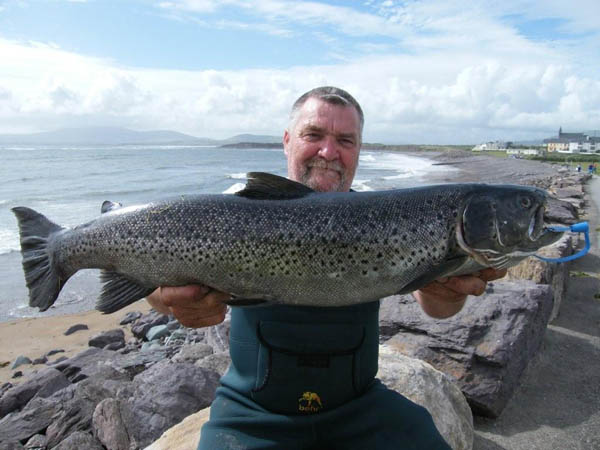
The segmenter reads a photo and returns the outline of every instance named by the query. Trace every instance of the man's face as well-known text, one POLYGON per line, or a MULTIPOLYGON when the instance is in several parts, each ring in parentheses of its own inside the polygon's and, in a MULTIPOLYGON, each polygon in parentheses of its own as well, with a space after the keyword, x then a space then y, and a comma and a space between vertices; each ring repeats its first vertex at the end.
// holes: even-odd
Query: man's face
POLYGON ((316 98, 309 98, 298 112, 297 119, 292 129, 285 131, 283 141, 288 163, 288 178, 300 182, 317 191, 326 192, 338 191, 343 192, 349 190, 356 171, 361 143, 360 138, 360 122, 358 113, 354 107, 331 104, 316 98))

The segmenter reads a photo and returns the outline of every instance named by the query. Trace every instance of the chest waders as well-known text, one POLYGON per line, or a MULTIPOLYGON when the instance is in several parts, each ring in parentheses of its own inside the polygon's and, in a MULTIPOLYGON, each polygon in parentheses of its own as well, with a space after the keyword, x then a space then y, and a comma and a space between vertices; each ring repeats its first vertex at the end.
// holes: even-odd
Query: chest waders
POLYGON ((377 380, 379 336, 378 323, 379 301, 339 308, 295 307, 280 305, 261 307, 234 307, 231 313, 230 344, 231 364, 227 373, 223 376, 211 409, 210 419, 202 428, 199 450, 315 449, 374 450, 422 449, 449 450, 448 446, 440 436, 428 412, 395 392, 388 389, 377 380))

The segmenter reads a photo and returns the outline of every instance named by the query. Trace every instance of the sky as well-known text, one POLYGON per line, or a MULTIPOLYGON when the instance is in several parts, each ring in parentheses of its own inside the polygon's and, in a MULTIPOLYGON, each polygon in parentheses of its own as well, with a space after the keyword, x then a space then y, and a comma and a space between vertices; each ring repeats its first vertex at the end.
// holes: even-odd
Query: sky
POLYGON ((242 133, 281 135, 287 124, 290 106, 302 93, 320 85, 334 85, 349 91, 361 104, 365 113, 364 141, 403 144, 473 144, 495 140, 521 141, 555 136, 559 127, 572 132, 600 129, 600 0, 471 0, 362 0, 350 1, 236 0, 0 0, 0 133, 28 133, 83 126, 121 126, 136 130, 170 129, 200 137, 225 138, 242 133))

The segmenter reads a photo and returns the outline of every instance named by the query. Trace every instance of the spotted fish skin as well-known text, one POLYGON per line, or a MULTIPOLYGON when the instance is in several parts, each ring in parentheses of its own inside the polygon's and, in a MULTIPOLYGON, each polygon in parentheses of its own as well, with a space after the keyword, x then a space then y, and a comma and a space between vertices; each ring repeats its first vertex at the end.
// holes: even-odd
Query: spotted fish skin
MULTIPOLYGON (((373 301, 392 294, 411 291, 438 277, 483 268, 485 263, 475 261, 464 243, 464 211, 474 196, 493 198, 508 191, 535 198, 533 208, 543 207, 545 194, 533 188, 460 184, 364 193, 316 193, 297 183, 274 175, 250 173, 247 188, 238 195, 199 195, 137 207, 112 208, 91 222, 69 229, 61 228, 34 211, 23 207, 13 209, 20 223, 23 263, 30 294, 30 304, 44 310, 52 305, 66 280, 81 268, 100 268, 105 286, 96 307, 103 312, 113 312, 147 295, 159 286, 200 283, 234 295, 229 303, 233 305, 266 301, 293 305, 340 306, 373 301)), ((533 244, 535 248, 550 243, 547 238, 533 244)), ((530 219, 524 218, 523 227, 530 226, 530 219)))

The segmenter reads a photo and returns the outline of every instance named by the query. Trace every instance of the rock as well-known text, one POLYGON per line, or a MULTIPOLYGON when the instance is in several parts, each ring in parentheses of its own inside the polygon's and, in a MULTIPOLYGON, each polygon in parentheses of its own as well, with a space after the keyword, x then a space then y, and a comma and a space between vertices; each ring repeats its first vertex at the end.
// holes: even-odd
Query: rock
POLYGON ((153 310, 145 315, 144 315, 132 324, 131 329, 134 336, 140 340, 144 338, 149 330, 153 327, 158 325, 162 325, 168 323, 169 317, 153 310))
POLYGON ((173 357, 173 362, 189 362, 193 363, 204 358, 209 355, 213 354, 213 348, 206 344, 188 344, 182 346, 178 353, 173 357))
POLYGON ((171 333, 170 332, 166 324, 162 324, 160 325, 154 326, 147 331, 146 335, 146 339, 149 341, 154 341, 167 336, 171 333))
POLYGON ((92 419, 92 424, 94 435, 106 448, 113 450, 130 450, 130 440, 126 430, 126 427, 122 420, 119 405, 119 401, 113 398, 108 398, 101 401, 95 408, 92 419))
POLYGON ((22 450, 26 448, 19 442, 6 442, 0 441, 0 450, 22 450))
POLYGON ((47 440, 45 436, 41 434, 36 434, 29 439, 25 445, 25 449, 30 450, 46 450, 47 448, 47 440))
POLYGON ((49 368, 39 372, 26 381, 8 390, 0 399, 0 419, 13 411, 19 410, 25 406, 34 396, 44 397, 48 397, 57 391, 70 385, 69 381, 63 373, 53 368, 49 368))
POLYGON ((53 450, 83 450, 81 449, 90 450, 105 450, 102 446, 99 441, 98 441, 88 433, 80 431, 76 431, 70 435, 63 441, 60 444, 53 448, 53 450))
POLYGON ((7 382, 0 385, 0 400, 4 394, 10 389, 13 387, 13 384, 9 382, 7 382))
POLYGON ((581 199, 584 195, 583 184, 573 184, 573 185, 562 187, 553 188, 550 192, 554 193, 557 198, 562 199, 570 197, 573 198, 577 198, 581 199))
POLYGON ((30 401, 22 411, 9 414, 0 419, 0 435, 3 442, 16 442, 25 440, 36 434, 42 434, 52 422, 52 418, 55 412, 55 408, 56 404, 54 400, 38 397, 30 401))
POLYGON ((470 450, 473 445, 474 434, 472 413, 464 396, 458 387, 448 376, 422 361, 408 357, 385 345, 381 345, 379 352, 379 370, 377 376, 389 388, 398 392, 412 401, 426 408, 430 413, 438 430, 453 450, 470 450))
POLYGON ((119 341, 121 342, 113 342, 108 344, 104 347, 103 347, 105 350, 116 351, 124 348, 125 346, 125 342, 123 341, 119 341))
POLYGON ((15 360, 10 367, 11 369, 15 369, 22 365, 30 364, 32 363, 31 359, 26 356, 20 355, 15 360))
POLYGON ((212 371, 198 367, 188 363, 176 363, 166 360, 156 364, 134 378, 131 395, 126 400, 120 401, 120 411, 129 436, 132 442, 139 447, 145 447, 155 440, 165 431, 189 415, 209 406, 214 398, 219 378, 218 374, 212 371))
POLYGON ((123 317, 119 323, 121 325, 125 325, 134 322, 139 319, 142 315, 142 313, 138 311, 132 311, 130 312, 129 312, 123 317))
MULTIPOLYGON (((519 264, 508 269, 506 280, 513 280, 524 279, 533 281, 538 284, 547 284, 551 285, 554 299, 552 311, 549 320, 551 322, 557 317, 563 300, 565 299, 568 286, 569 276, 568 264, 560 264, 543 261, 537 258, 531 257, 525 259, 519 264)), ((541 249, 536 254, 548 258, 559 258, 568 256, 574 253, 574 239, 572 234, 566 233, 561 239, 552 245, 541 249)))
POLYGON ((90 328, 85 324, 75 324, 67 329, 63 334, 67 336, 70 335, 78 331, 84 330, 88 330, 90 328))
POLYGON ((55 365, 59 363, 67 360, 68 358, 66 356, 62 356, 53 361, 46 363, 48 365, 55 365))
POLYGON ((23 376, 23 372, 21 371, 17 371, 13 373, 12 378, 14 379, 19 378, 23 376))
POLYGON ((122 348, 125 344, 125 334, 122 329, 118 328, 107 331, 102 332, 94 336, 89 339, 88 344, 91 347, 104 348, 110 344, 117 343, 122 348))
POLYGON ((216 372, 221 376, 225 374, 231 362, 231 358, 228 352, 221 352, 209 355, 198 361, 196 363, 197 366, 212 370, 216 372))
POLYGON ((217 325, 207 328, 205 336, 205 342, 213 348, 215 353, 219 353, 229 351, 229 341, 230 319, 230 313, 228 312, 225 321, 217 325))
POLYGON ((517 282, 504 281, 492 283, 493 293, 470 299, 460 313, 448 319, 436 320, 426 316, 411 296, 393 296, 382 301, 381 322, 386 333, 398 331, 386 344, 406 355, 426 361, 455 380, 467 399, 474 413, 497 418, 514 391, 525 368, 540 347, 552 309, 552 289, 546 285, 537 285, 531 281, 524 280, 517 282))
POLYGON ((58 353, 64 353, 65 350, 63 349, 55 349, 53 350, 49 350, 51 351, 47 352, 45 356, 47 357, 52 356, 58 353))
POLYGON ((196 450, 200 439, 200 431, 203 424, 209 419, 210 413, 210 408, 205 408, 185 418, 184 420, 170 428, 162 434, 158 440, 144 450, 196 450))
POLYGON ((41 357, 34 359, 32 363, 34 365, 44 364, 48 362, 48 358, 45 356, 41 356, 41 357))
POLYGON ((579 219, 579 215, 576 207, 569 202, 552 198, 548 200, 544 217, 547 222, 555 223, 568 224, 568 225, 576 223, 579 219))

